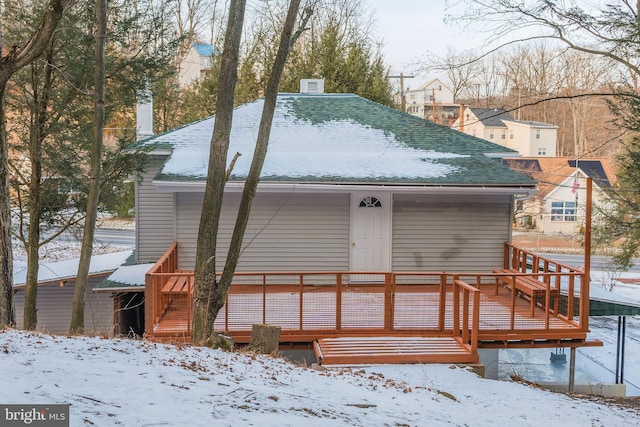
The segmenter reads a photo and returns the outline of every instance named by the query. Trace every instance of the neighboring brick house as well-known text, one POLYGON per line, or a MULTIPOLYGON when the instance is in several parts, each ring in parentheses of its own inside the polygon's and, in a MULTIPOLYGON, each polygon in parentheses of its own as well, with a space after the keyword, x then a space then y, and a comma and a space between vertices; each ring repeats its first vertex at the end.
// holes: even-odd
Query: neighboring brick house
POLYGON ((582 232, 585 222, 586 178, 593 178, 593 205, 600 205, 606 202, 608 198, 603 189, 610 187, 616 179, 613 169, 608 159, 583 159, 530 157, 520 158, 503 159, 504 163, 515 171, 529 175, 537 181, 538 192, 532 198, 518 202, 516 209, 516 226, 527 227, 546 234, 571 234, 582 232))
POLYGON ((509 113, 502 109, 493 109, 465 107, 462 118, 459 117, 453 124, 452 128, 463 132, 515 150, 521 155, 527 157, 555 157, 556 153, 558 126, 534 121, 517 121, 509 113))

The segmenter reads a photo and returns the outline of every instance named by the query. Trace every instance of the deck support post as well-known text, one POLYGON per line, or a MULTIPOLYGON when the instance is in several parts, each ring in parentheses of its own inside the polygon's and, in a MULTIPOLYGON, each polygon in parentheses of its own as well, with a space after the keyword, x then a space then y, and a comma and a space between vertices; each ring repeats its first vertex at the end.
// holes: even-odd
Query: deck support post
POLYGON ((575 376, 575 365, 576 353, 576 349, 575 347, 571 347, 570 352, 570 357, 569 378, 568 392, 572 394, 574 390, 575 376))

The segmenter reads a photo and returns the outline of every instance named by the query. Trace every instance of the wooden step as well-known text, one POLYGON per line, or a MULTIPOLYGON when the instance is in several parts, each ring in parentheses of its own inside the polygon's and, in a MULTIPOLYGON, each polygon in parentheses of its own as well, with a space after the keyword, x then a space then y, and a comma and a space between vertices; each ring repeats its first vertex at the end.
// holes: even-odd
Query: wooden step
POLYGON ((314 341, 314 347, 319 363, 324 365, 347 364, 428 363, 478 363, 478 354, 472 354, 467 348, 451 337, 343 337, 341 338, 324 338, 314 341))

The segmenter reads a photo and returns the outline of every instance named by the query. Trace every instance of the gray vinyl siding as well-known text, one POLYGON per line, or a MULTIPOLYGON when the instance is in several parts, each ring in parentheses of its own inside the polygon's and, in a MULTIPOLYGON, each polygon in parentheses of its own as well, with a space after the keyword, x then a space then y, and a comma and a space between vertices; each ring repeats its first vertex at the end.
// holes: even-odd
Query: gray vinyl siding
POLYGON ((166 159, 166 156, 152 156, 150 160, 146 171, 141 181, 137 183, 136 193, 136 257, 138 262, 155 262, 164 254, 174 240, 174 193, 167 193, 157 192, 152 183, 153 179, 166 159))
MULTIPOLYGON (((349 194, 303 194, 281 193, 258 193, 253 203, 250 219, 244 239, 244 248, 237 271, 319 271, 348 270, 349 260, 349 194)), ((196 243, 203 195, 199 193, 178 193, 178 212, 177 231, 179 246, 180 269, 194 269, 195 262, 196 243)), ((239 193, 230 193, 225 195, 219 235, 218 268, 222 265, 231 236, 240 197, 239 193)))
MULTIPOLYGON (((38 285, 37 304, 37 330, 57 334, 67 334, 70 327, 75 280, 68 280, 62 288, 57 282, 38 285)), ((109 293, 95 293, 91 290, 109 274, 101 274, 89 278, 85 299, 85 334, 111 334, 113 330, 113 300, 109 293)), ((16 323, 18 328, 22 328, 24 307, 24 288, 19 288, 15 294, 16 323)))
POLYGON ((503 244, 510 239, 511 204, 509 196, 488 198, 483 198, 475 201, 467 197, 455 197, 394 195, 392 265, 394 271, 442 271, 465 272, 474 271, 485 272, 502 266, 503 254, 503 244))

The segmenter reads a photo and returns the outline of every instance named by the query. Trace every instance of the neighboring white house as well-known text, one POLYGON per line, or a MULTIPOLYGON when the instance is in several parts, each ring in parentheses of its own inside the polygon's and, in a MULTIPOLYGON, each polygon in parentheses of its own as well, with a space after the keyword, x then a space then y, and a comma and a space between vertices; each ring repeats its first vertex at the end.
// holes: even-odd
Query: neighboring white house
POLYGON ((517 225, 548 234, 574 234, 582 231, 585 224, 586 179, 590 177, 593 181, 593 189, 592 194, 594 206, 602 205, 609 199, 602 189, 612 186, 616 179, 613 169, 608 159, 584 159, 578 160, 566 158, 551 158, 538 157, 534 158, 523 158, 503 159, 504 163, 516 171, 530 176, 538 182, 537 186, 538 190, 534 197, 520 202, 516 214, 517 225))
POLYGON ((406 112, 416 116, 448 126, 459 116, 459 104, 455 104, 453 91, 450 89, 438 79, 433 79, 413 90, 409 89, 405 94, 406 106, 406 112))
POLYGON ((207 72, 211 69, 213 56, 218 54, 218 50, 211 44, 199 43, 193 43, 187 53, 180 66, 179 77, 179 84, 181 88, 187 86, 197 80, 201 80, 205 77, 207 72))
POLYGON ((515 150, 521 155, 527 157, 556 157, 557 135, 558 126, 534 121, 517 121, 509 113, 502 109, 494 109, 466 107, 461 118, 460 117, 453 123, 452 128, 463 132, 515 150))

